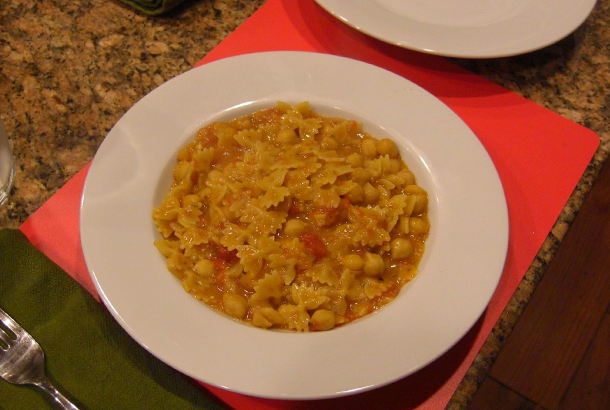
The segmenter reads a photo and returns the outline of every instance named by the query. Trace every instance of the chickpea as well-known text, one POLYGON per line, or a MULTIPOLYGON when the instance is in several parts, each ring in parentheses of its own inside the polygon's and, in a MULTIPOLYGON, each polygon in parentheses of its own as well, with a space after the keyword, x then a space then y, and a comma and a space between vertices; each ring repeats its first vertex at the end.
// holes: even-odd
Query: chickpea
POLYGON ((369 276, 378 276, 382 275, 385 270, 385 264, 382 257, 377 254, 368 253, 368 251, 365 255, 363 269, 365 274, 369 276))
POLYGON ((285 144, 289 143, 297 139, 297 137, 296 132, 292 129, 284 129, 277 133, 276 137, 275 138, 276 142, 280 143, 285 144))
POLYGON ((364 191, 362 187, 363 186, 357 185, 345 195, 347 196, 347 197, 351 203, 359 203, 363 201, 364 199, 364 191))
POLYGON ((412 214, 417 215, 417 214, 421 214, 426 208, 428 203, 428 199, 426 195, 424 194, 417 194, 416 197, 416 201, 413 210, 412 214))
POLYGON ((301 235, 305 230, 305 223, 302 221, 298 219, 290 219, 285 223, 284 230, 285 234, 292 237, 296 237, 301 235))
POLYGON ((371 172, 363 168, 359 167, 360 168, 355 168, 352 172, 352 180, 355 182, 360 183, 364 183, 369 181, 371 177, 371 172))
POLYGON ((185 292, 189 293, 200 284, 198 280, 196 279, 196 275, 186 275, 181 282, 183 288, 185 292))
POLYGON ((362 154, 365 158, 370 159, 377 157, 378 154, 377 151, 375 140, 371 139, 365 139, 362 141, 361 148, 362 154))
POLYGON ((357 271, 362 270, 364 263, 363 259, 358 255, 356 254, 350 254, 343 257, 342 262, 344 267, 354 271, 357 271))
POLYGON ((213 169, 208 172, 208 176, 207 177, 208 181, 221 181, 223 178, 223 173, 217 170, 213 169))
POLYGON ((364 193, 364 198, 366 203, 369 204, 375 203, 379 198, 380 194, 377 188, 376 188, 371 184, 367 182, 364 187, 363 189, 364 193))
POLYGON ((332 329, 335 325, 336 320, 335 315, 333 312, 323 309, 319 309, 314 312, 311 318, 311 322, 315 330, 319 330, 321 331, 328 330, 332 329))
POLYGON ((174 168, 173 175, 174 173, 174 179, 177 181, 181 181, 185 179, 187 177, 190 166, 190 163, 186 161, 180 161, 174 168))
POLYGON ((392 259, 403 259, 409 257, 413 252, 413 246, 411 242, 407 239, 403 238, 395 238, 391 243, 391 255, 392 259))
POLYGON ((242 296, 235 293, 224 293, 222 299, 223 307, 226 313, 231 316, 235 318, 240 319, 244 318, 248 309, 247 300, 242 296))
POLYGON ((377 142, 376 149, 379 155, 389 155, 390 158, 394 158, 398 155, 398 150, 395 143, 391 139, 385 138, 377 142))
POLYGON ((409 228, 410 232, 414 235, 418 235, 427 233, 429 230, 429 223, 423 219, 417 217, 413 217, 409 219, 409 228))
POLYGON ((350 165, 355 168, 358 167, 362 167, 364 163, 364 159, 363 159, 362 155, 361 155, 357 153, 353 153, 348 156, 347 155, 347 160, 350 165))
POLYGON ((401 169, 401 165, 402 165, 400 161, 396 159, 391 159, 390 162, 390 173, 393 174, 397 174, 401 169))
POLYGON ((214 275, 215 271, 212 262, 206 259, 203 259, 199 261, 194 265, 193 270, 200 276, 206 277, 210 277, 214 275))

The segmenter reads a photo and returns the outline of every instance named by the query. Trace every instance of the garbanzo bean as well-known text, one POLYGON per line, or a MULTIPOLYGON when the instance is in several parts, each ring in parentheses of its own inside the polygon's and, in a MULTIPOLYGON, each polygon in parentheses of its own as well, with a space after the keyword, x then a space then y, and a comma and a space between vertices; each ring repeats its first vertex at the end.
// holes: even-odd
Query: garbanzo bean
POLYGON ((379 155, 389 155, 390 158, 394 158, 398 155, 398 150, 395 143, 391 139, 385 138, 378 141, 376 145, 376 149, 379 155))
POLYGON ((298 219, 291 219, 285 222, 284 231, 288 236, 296 237, 304 233, 305 229, 305 223, 302 221, 298 219))
POLYGON ((427 207, 428 201, 427 195, 423 194, 416 194, 416 201, 413 210, 412 215, 417 215, 423 213, 427 207))
POLYGON ((323 309, 319 309, 314 312, 311 318, 312 327, 316 330, 328 330, 332 329, 335 325, 336 320, 335 315, 333 312, 323 309))
POLYGON ((369 181, 371 177, 371 172, 363 168, 355 168, 352 172, 352 180, 355 182, 360 183, 364 183, 369 181))
POLYGON ((364 139, 362 142, 361 146, 362 154, 364 158, 371 159, 376 157, 378 153, 377 152, 376 144, 374 140, 372 139, 364 139))
POLYGON ((426 234, 429 230, 429 223, 426 221, 420 218, 416 217, 412 217, 410 218, 409 219, 409 230, 411 234, 416 235, 426 234))
POLYGON ((193 268, 194 271, 201 276, 209 277, 213 276, 215 272, 213 264, 209 260, 205 259, 202 259, 195 264, 193 268))
POLYGON ((180 161, 174 168, 173 175, 174 173, 174 178, 176 181, 180 181, 186 178, 190 166, 189 162, 185 161, 180 161))
POLYGON ((363 269, 365 274, 369 276, 378 276, 382 275, 385 270, 385 264, 383 259, 380 255, 367 252, 365 255, 363 269))
POLYGON ((402 164, 399 160, 394 158, 390 160, 390 171, 393 175, 391 176, 396 177, 396 174, 401 170, 402 164))
POLYGON ((358 167, 362 167, 364 163, 364 159, 363 159, 362 155, 361 155, 357 153, 353 153, 349 155, 346 157, 347 161, 351 166, 355 168, 358 167))
POLYGON ((243 319, 248 309, 248 305, 247 301, 243 296, 233 293, 223 293, 223 307, 226 313, 231 316, 238 319, 243 319))
POLYGON ((395 238, 391 243, 391 255, 392 259, 403 259, 409 257, 413 252, 413 245, 408 239, 404 238, 395 238))

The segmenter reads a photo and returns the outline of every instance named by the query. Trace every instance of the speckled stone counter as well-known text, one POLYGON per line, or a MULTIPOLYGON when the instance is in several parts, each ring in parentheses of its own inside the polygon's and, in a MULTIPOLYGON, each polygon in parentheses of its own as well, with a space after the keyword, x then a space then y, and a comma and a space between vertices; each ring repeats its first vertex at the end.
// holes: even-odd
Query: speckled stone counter
MULTIPOLYGON (((17 171, 9 202, 0 207, 0 228, 17 227, 63 185, 92 158, 108 131, 133 104, 160 84, 189 69, 262 5, 266 0, 188 0, 172 12, 160 17, 147 17, 120 3, 110 0, 7 0, 0 2, 0 116, 4 122, 16 160, 17 171)), ((600 0, 586 23, 565 39, 545 49, 517 57, 488 60, 451 60, 462 66, 596 132, 601 140, 600 147, 516 292, 448 406, 452 410, 465 408, 516 322, 568 229, 607 157, 610 143, 610 0, 600 0)))

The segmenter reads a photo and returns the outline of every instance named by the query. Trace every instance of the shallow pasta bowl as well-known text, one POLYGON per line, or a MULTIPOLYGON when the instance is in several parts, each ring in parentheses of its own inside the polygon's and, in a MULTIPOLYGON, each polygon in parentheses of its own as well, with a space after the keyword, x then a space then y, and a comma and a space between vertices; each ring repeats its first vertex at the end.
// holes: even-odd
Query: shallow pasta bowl
POLYGON ((150 93, 130 109, 109 133, 95 157, 86 179, 81 208, 81 237, 85 259, 97 291, 114 317, 137 342, 167 364, 200 381, 243 394, 263 397, 289 399, 316 399, 351 394, 382 386, 410 374, 430 363, 454 345, 479 318, 492 296, 503 269, 508 239, 508 223, 505 197, 494 165, 475 135, 450 109, 424 90, 401 77, 374 66, 346 58, 305 52, 270 52, 238 56, 210 63, 178 76, 150 93), (429 194, 431 231, 417 277, 404 288, 394 301, 376 313, 328 332, 300 333, 263 330, 233 321, 188 295, 165 267, 165 259, 152 244, 157 235, 151 216, 152 208, 160 203, 169 186, 176 153, 193 137, 198 128, 214 120, 227 120, 273 105, 279 100, 294 104, 308 100, 315 111, 361 121, 365 130, 378 138, 391 137, 398 145, 403 158, 429 194))

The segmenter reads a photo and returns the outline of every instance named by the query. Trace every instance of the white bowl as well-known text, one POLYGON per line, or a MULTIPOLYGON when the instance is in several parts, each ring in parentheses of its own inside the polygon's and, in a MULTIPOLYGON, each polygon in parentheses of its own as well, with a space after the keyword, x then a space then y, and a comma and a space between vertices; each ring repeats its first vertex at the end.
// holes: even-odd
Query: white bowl
POLYGON ((200 381, 243 394, 280 399, 314 399, 350 394, 378 387, 413 373, 443 354, 467 332, 486 308, 502 273, 508 242, 508 216, 501 183, 491 160, 475 135, 452 111, 432 95, 406 79, 372 65, 341 57, 305 52, 267 52, 229 58, 195 68, 163 84, 132 107, 110 131, 94 159, 86 179, 81 208, 81 237, 85 259, 97 290, 113 316, 137 342, 167 364, 200 381), (193 137, 196 129, 213 120, 233 118, 273 104, 279 100, 294 103, 308 100, 315 111, 361 120, 365 130, 379 138, 389 137, 395 140, 405 161, 429 194, 431 230, 418 276, 402 290, 394 301, 376 313, 328 332, 297 333, 263 330, 233 321, 184 292, 178 280, 165 268, 165 259, 152 244, 157 235, 151 216, 152 210, 167 192, 177 151, 193 137))

